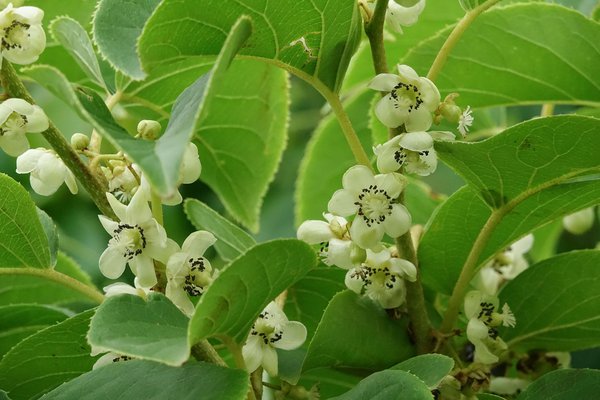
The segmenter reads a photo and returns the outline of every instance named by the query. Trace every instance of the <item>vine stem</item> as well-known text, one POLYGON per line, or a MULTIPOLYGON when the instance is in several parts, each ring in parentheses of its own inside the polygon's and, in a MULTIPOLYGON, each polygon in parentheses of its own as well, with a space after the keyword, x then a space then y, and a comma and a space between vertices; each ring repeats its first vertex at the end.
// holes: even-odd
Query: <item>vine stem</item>
MULTIPOLYGON (((51 121, 49 121, 49 127, 46 131, 42 132, 43 136, 67 166, 73 173, 94 201, 101 213, 112 219, 117 218, 109 204, 105 194, 107 190, 105 183, 100 180, 88 167, 81 159, 76 151, 72 148, 63 135, 51 121)), ((5 92, 11 97, 20 98, 32 104, 35 103, 28 91, 16 73, 12 65, 7 60, 3 60, 0 72, 0 81, 5 92)))
POLYGON ((489 0, 466 13, 453 29, 438 53, 429 71, 427 76, 431 81, 435 81, 446 62, 449 55, 464 33, 476 18, 482 13, 497 3, 502 0, 489 0))
POLYGON ((69 276, 56 271, 50 268, 27 268, 20 267, 18 268, 0 268, 0 276, 5 275, 21 275, 41 277, 45 279, 53 281, 78 292, 84 295, 91 300, 98 304, 102 303, 104 299, 104 295, 96 289, 81 282, 69 276))
MULTIPOLYGON (((427 312, 417 255, 410 231, 394 240, 400 256, 414 264, 417 269, 417 276, 415 282, 406 282, 406 303, 410 321, 411 335, 418 353, 423 354, 431 351, 433 345, 432 340, 432 327, 427 312)), ((365 31, 369 40, 374 69, 376 74, 387 73, 388 69, 387 61, 383 38, 383 31, 388 0, 377 0, 376 6, 371 19, 365 25, 365 31)), ((403 129, 393 128, 389 130, 390 137, 403 133, 403 129)), ((405 202, 403 193, 399 199, 400 204, 405 202)))
MULTIPOLYGON (((92 152, 100 153, 102 140, 102 136, 94 129, 91 134, 90 143, 88 147, 92 152)), ((106 97, 105 103, 108 109, 112 110, 117 103, 121 100, 122 95, 122 91, 117 91, 113 94, 106 97)), ((90 167, 93 171, 95 169, 90 167)))
POLYGON ((202 340, 191 347, 191 352, 194 357, 198 360, 209 362, 217 365, 227 367, 227 365, 214 348, 207 340, 202 340))

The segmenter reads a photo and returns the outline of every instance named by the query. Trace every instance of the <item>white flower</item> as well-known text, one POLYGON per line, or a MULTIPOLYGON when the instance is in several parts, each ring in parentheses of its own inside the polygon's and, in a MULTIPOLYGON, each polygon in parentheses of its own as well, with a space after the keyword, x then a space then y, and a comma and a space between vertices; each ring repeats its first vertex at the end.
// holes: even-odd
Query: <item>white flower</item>
POLYGON ((385 248, 377 252, 371 250, 367 250, 367 257, 364 263, 359 267, 348 271, 345 278, 345 283, 348 288, 356 293, 364 295, 372 299, 386 309, 398 307, 404 303, 406 294, 406 290, 404 282, 405 279, 413 282, 416 280, 417 272, 416 267, 410 262, 401 258, 392 257, 390 249, 385 248))
POLYGON ((392 128, 398 127, 404 124, 407 132, 420 131, 425 131, 429 129, 433 121, 432 113, 436 110, 440 102, 440 94, 436 86, 427 78, 418 76, 412 68, 406 65, 398 65, 398 75, 390 74, 378 74, 369 84, 369 88, 389 93, 378 102, 375 109, 376 116, 386 126, 392 128))
POLYGON ((165 263, 170 255, 173 249, 164 229, 152 216, 146 197, 142 191, 138 191, 133 197, 130 203, 126 206, 121 203, 110 193, 106 193, 109 203, 121 222, 115 222, 102 215, 98 216, 104 228, 112 237, 109 241, 107 249, 102 253, 99 262, 100 270, 104 276, 113 279, 120 277, 128 264, 134 274, 138 277, 140 286, 144 288, 150 288, 157 283, 153 260, 165 263))
POLYGON ((24 100, 16 98, 12 98, 6 100, 0 104, 0 148, 9 155, 16 157, 29 149, 29 143, 24 133, 31 132, 35 133, 44 131, 49 128, 49 123, 48 119, 43 111, 39 106, 30 104, 24 100))
POLYGON ((134 280, 134 286, 121 282, 117 282, 109 285, 103 288, 105 293, 106 297, 110 297, 125 294, 136 296, 145 299, 150 294, 151 290, 148 288, 141 287, 139 283, 139 279, 136 277, 134 280))
POLYGON ((1 53, 2 57, 13 63, 20 64, 30 64, 36 61, 46 46, 46 39, 44 31, 41 24, 44 13, 40 8, 29 6, 14 8, 11 3, 0 13, 0 19, 1 53))
POLYGON ((20 174, 30 173, 30 182, 33 190, 40 195, 49 196, 56 192, 64 181, 72 194, 76 194, 78 191, 77 183, 73 174, 54 151, 42 148, 28 150, 17 158, 16 163, 16 172, 20 174))
POLYGON ((295 349, 302 345, 306 339, 307 333, 306 328, 302 323, 295 321, 289 321, 283 312, 276 303, 270 302, 255 322, 252 327, 246 342, 243 347, 242 352, 246 367, 249 372, 254 372, 260 365, 272 376, 277 376, 278 372, 278 359, 276 349, 289 350, 295 349))
POLYGON ((494 296, 490 296, 478 291, 470 291, 465 297, 464 310, 465 308, 465 315, 469 320, 467 327, 467 338, 475 347, 475 352, 474 361, 478 363, 487 364, 493 364, 499 360, 498 355, 507 349, 507 345, 498 335, 496 327, 502 325, 508 327, 514 327, 517 321, 506 303, 503 307, 501 313, 497 312, 499 304, 498 298, 494 296))
POLYGON ((420 14, 424 9, 426 4, 425 0, 420 0, 412 6, 405 7, 393 0, 389 0, 386 15, 386 23, 395 31, 399 33, 403 33, 402 26, 410 26, 416 23, 420 14))
POLYGON ((129 203, 140 186, 140 182, 138 180, 142 173, 138 166, 135 164, 128 165, 126 161, 114 160, 110 162, 109 161, 110 167, 101 167, 101 169, 108 182, 109 188, 109 192, 115 196, 119 201, 125 204, 129 203))
POLYGON ((356 215, 350 229, 350 235, 353 241, 363 248, 367 249, 378 245, 385 232, 392 238, 400 236, 408 231, 411 225, 411 217, 407 209, 402 205, 395 202, 406 184, 405 178, 399 174, 380 174, 375 176, 367 166, 358 165, 348 169, 342 177, 343 189, 337 190, 333 195, 328 204, 328 209, 331 213, 342 216, 356 215))
POLYGON ((562 218, 563 227, 569 232, 576 235, 580 235, 584 233, 589 230, 593 226, 595 219, 594 211, 594 207, 590 207, 566 216, 562 218))
POLYGON ((394 137, 383 144, 377 146, 373 149, 377 159, 377 164, 378 170, 382 173, 396 172, 401 168, 407 173, 412 173, 423 176, 429 175, 435 171, 437 166, 437 156, 433 146, 434 142, 434 134, 436 139, 449 141, 454 139, 454 135, 448 132, 409 132, 394 137))
POLYGON ((323 258, 323 262, 327 265, 334 265, 345 269, 349 269, 358 266, 365 259, 365 251, 358 246, 352 241, 348 230, 349 226, 345 218, 333 215, 329 213, 324 213, 324 218, 328 221, 310 220, 304 221, 297 230, 297 238, 311 244, 321 244, 320 254, 323 258))
POLYGON ((490 384, 488 390, 489 392, 501 395, 515 395, 526 389, 531 382, 530 381, 518 378, 502 377, 491 377, 490 384))
POLYGON ((215 278, 215 272, 210 263, 203 255, 207 248, 213 245, 217 241, 212 233, 205 231, 198 231, 189 235, 184 242, 181 250, 171 255, 167 263, 166 270, 167 279, 166 296, 186 314, 190 316, 194 313, 194 305, 187 296, 196 297, 201 296, 215 278))
POLYGON ((460 133, 464 138, 469 131, 469 128, 472 124, 474 120, 470 106, 467 106, 467 107, 463 112, 459 118, 458 129, 460 133))
POLYGON ((516 242, 497 255, 480 270, 474 281, 474 286, 478 289, 490 295, 495 295, 498 291, 500 287, 505 281, 513 279, 529 267, 529 263, 524 256, 532 247, 534 239, 533 235, 529 234, 516 242))

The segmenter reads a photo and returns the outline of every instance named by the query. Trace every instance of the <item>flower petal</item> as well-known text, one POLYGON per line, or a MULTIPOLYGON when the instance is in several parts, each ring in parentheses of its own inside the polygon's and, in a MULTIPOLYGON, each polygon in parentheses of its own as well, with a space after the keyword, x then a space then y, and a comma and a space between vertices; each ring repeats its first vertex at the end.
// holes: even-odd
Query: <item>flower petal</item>
POLYGON ((433 122, 433 118, 431 113, 426 107, 420 107, 413 111, 406 120, 405 125, 406 131, 410 132, 419 131, 427 131, 431 126, 433 122))
POLYGON ((409 230, 412 223, 412 218, 406 207, 400 204, 393 204, 391 213, 385 220, 382 224, 385 231, 390 237, 395 238, 401 236, 409 230))
POLYGON ((132 295, 137 296, 138 292, 136 288, 132 287, 132 286, 122 282, 117 282, 104 287, 103 290, 105 293, 106 297, 109 297, 124 294, 132 295))
POLYGON ((42 148, 37 148, 28 150, 16 158, 16 173, 22 174, 29 173, 35 169, 40 158, 45 154, 46 150, 42 148))
POLYGON ((242 349, 242 353, 247 370, 251 373, 255 371, 261 365, 263 357, 263 347, 259 338, 255 336, 250 335, 242 349))
POLYGON ((362 294, 362 292, 364 285, 364 281, 361 277, 361 273, 362 269, 360 268, 355 268, 348 271, 345 276, 345 284, 348 289, 358 294, 362 294))
POLYGON ((368 226, 363 218, 358 215, 354 220, 350 229, 350 233, 352 240, 362 248, 367 249, 377 246, 383 237, 384 231, 382 224, 375 223, 370 226, 368 226))
POLYGON ((123 252, 120 247, 109 245, 105 250, 100 257, 99 262, 99 268, 102 274, 106 277, 110 279, 116 279, 120 277, 123 273, 125 269, 127 262, 126 258, 123 256, 123 252))
POLYGON ((328 203, 328 211, 335 214, 339 215, 344 216, 352 215, 356 213, 358 209, 358 205, 354 204, 357 200, 357 196, 348 190, 344 189, 340 189, 333 193, 332 197, 328 203))
POLYGON ((177 285, 173 282, 168 282, 166 288, 165 295, 183 312, 188 316, 194 315, 195 308, 193 304, 181 286, 177 285))
POLYGON ((400 135, 399 146, 417 152, 431 149, 433 146, 433 139, 428 133, 421 131, 416 132, 411 132, 400 135))
POLYGON ((106 231, 108 233, 112 236, 118 228, 119 224, 103 215, 98 215, 99 219, 102 225, 106 231))
POLYGON ((152 288, 157 282, 157 278, 155 273, 153 260, 143 252, 138 255, 129 262, 132 270, 138 279, 139 285, 143 288, 152 288))
POLYGON ((384 74, 379 74, 372 79, 368 84, 368 88, 379 91, 386 92, 391 92, 394 88, 400 81, 399 77, 395 74, 383 73, 384 74))
POLYGON ((297 231, 297 237, 298 239, 310 244, 318 244, 324 242, 330 242, 328 241, 336 236, 331 231, 329 223, 323 221, 315 220, 307 220, 302 223, 299 227, 297 231))
POLYGON ((199 177, 201 173, 201 164, 199 159, 198 150, 194 143, 189 143, 184 153, 180 169, 179 179, 181 183, 185 184, 189 184, 195 182, 199 177))
POLYGON ((33 109, 31 113, 27 116, 27 126, 26 128, 27 132, 32 132, 36 133, 38 132, 42 132, 48 129, 49 125, 49 121, 43 110, 38 105, 33 105, 33 109))
POLYGON ((414 80, 419 79, 419 76, 414 69, 407 65, 403 65, 399 64, 397 66, 398 73, 402 80, 402 78, 407 78, 410 80, 414 80))
POLYGON ((408 117, 408 113, 406 109, 400 108, 396 108, 394 104, 394 99, 389 95, 387 95, 377 102, 375 109, 375 113, 377 117, 381 122, 383 124, 388 127, 393 128, 397 127, 405 123, 405 122, 408 117))
POLYGON ((108 201, 111 207, 120 221, 126 221, 126 211, 127 207, 116 199, 111 193, 107 192, 106 195, 108 201))
POLYGON ((152 213, 148 204, 148 202, 144 192, 142 191, 136 191, 128 206, 126 208, 126 216, 125 220, 129 223, 141 223, 153 219, 152 213))
POLYGON ((417 277, 417 270, 414 264, 407 260, 403 259, 395 258, 391 258, 390 262, 392 266, 391 270, 396 273, 397 273, 407 280, 411 282, 415 282, 417 277))
POLYGON ((188 253, 193 257, 201 257, 207 249, 215 243, 217 239, 213 234, 207 231, 202 230, 191 233, 185 240, 182 246, 182 250, 188 253))
POLYGON ((299 347, 305 342, 307 335, 307 330, 305 326, 300 322, 296 321, 288 321, 282 328, 282 338, 274 343, 273 346, 284 350, 291 350, 295 349, 299 347))
POLYGON ((6 135, 0 136, 0 148, 7 154, 13 157, 17 157, 25 153, 29 148, 29 142, 26 136, 20 133, 18 133, 11 135, 6 135))
POLYGON ((276 350, 272 347, 267 345, 263 347, 262 361, 261 365, 268 374, 274 377, 278 376, 278 358, 276 350))
POLYGON ((372 171, 367 167, 363 165, 355 165, 347 170, 344 174, 342 178, 342 182, 343 188, 357 194, 361 192, 362 189, 374 183, 374 177, 372 171))
POLYGON ((397 198, 402 191, 406 186, 407 182, 406 178, 402 175, 398 173, 388 173, 386 174, 379 174, 375 176, 375 182, 379 188, 385 190, 388 196, 392 199, 397 198))
POLYGON ((358 264, 360 264, 360 259, 359 254, 355 254, 361 249, 349 240, 342 240, 334 238, 329 241, 329 246, 327 252, 327 256, 325 261, 327 265, 334 265, 340 268, 347 269, 353 268, 358 264))

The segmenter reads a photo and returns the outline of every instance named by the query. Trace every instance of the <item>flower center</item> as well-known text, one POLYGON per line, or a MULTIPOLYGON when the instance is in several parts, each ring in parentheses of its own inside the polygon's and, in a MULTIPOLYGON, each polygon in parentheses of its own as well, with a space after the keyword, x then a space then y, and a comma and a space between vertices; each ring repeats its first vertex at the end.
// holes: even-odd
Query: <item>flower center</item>
POLYGON ((141 254, 147 243, 144 234, 144 230, 139 225, 119 224, 117 228, 114 232, 113 238, 124 248, 124 252, 123 256, 129 260, 133 259, 137 255, 141 254))
POLYGON ((364 264, 359 273, 358 271, 355 276, 359 276, 363 280, 365 289, 371 286, 378 289, 393 289, 400 281, 400 277, 395 273, 390 272, 389 267, 377 268, 373 268, 365 265, 364 264))
POLYGON ((25 127, 28 121, 27 116, 23 115, 13 112, 2 125, 0 128, 0 136, 3 136, 5 134, 22 134, 26 132, 25 127))
POLYGON ((399 82, 390 93, 391 98, 393 99, 394 107, 397 108, 406 108, 410 114, 413 110, 417 110, 423 102, 421 93, 419 89, 416 85, 408 83, 399 82))
POLYGON ((252 327, 251 331, 251 335, 258 336, 260 337, 265 345, 274 343, 280 340, 283 336, 283 332, 278 328, 273 320, 273 315, 265 311, 259 315, 259 317, 252 327))
POLYGON ((429 150, 418 151, 414 151, 403 148, 401 148, 394 153, 394 159, 401 167, 405 162, 413 164, 420 163, 423 156, 428 156, 430 152, 429 150))
POLYGON ((354 204, 359 206, 358 215, 361 216, 369 227, 373 224, 379 224, 385 221, 386 216, 391 215, 392 210, 391 198, 384 189, 377 189, 377 185, 371 185, 367 188, 363 188, 358 198, 358 201, 354 204))
POLYGON ((25 42, 30 35, 28 32, 30 25, 16 20, 13 20, 11 24, 7 27, 3 29, 4 34, 2 38, 1 43, 3 49, 9 50, 17 48, 23 48, 21 43, 25 42))
POLYGON ((185 280, 183 288, 188 294, 195 297, 201 295, 209 284, 212 283, 212 278, 210 273, 205 266, 205 260, 202 256, 198 258, 191 258, 188 260, 189 270, 189 274, 185 276, 185 280))

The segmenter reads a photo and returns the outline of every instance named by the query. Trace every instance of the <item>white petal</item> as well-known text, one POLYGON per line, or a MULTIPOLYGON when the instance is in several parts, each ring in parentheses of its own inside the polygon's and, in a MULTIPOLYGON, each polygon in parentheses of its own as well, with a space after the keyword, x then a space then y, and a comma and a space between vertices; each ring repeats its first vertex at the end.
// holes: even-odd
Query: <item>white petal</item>
POLYGON ((387 95, 377 102, 375 109, 375 113, 378 119, 386 126, 391 128, 395 128, 405 123, 405 122, 408 117, 408 113, 406 109, 400 108, 395 108, 393 98, 389 95, 387 95))
POLYGON ((102 289, 105 293, 106 297, 109 297, 124 294, 132 295, 137 296, 138 292, 136 288, 132 287, 132 286, 122 282, 118 282, 107 286, 102 289))
POLYGON ((9 115, 13 112, 23 115, 28 116, 34 112, 34 106, 28 102, 22 99, 18 98, 11 98, 6 100, 2 104, 2 108, 6 108, 6 109, 10 110, 9 115))
POLYGON ((69 190, 72 194, 77 194, 78 192, 78 188, 76 179, 74 175, 69 169, 65 167, 66 168, 65 175, 65 182, 69 190))
POLYGON ((33 109, 31 114, 27 115, 27 123, 26 128, 27 132, 32 132, 36 133, 38 132, 42 132, 48 129, 49 125, 49 121, 43 110, 37 105, 32 105, 33 109))
POLYGON ((161 197, 161 201, 163 205, 174 206, 180 204, 183 200, 181 193, 177 190, 170 195, 161 197))
POLYGON ((26 20, 28 24, 40 24, 42 21, 44 15, 44 11, 38 7, 28 6, 24 6, 22 7, 14 8, 13 13, 21 17, 26 20))
POLYGON ((166 291, 165 293, 166 297, 170 299, 180 310, 188 316, 194 315, 195 308, 193 304, 188 297, 186 293, 181 286, 177 285, 173 282, 168 282, 166 287, 166 291))
POLYGON ((467 339, 473 343, 480 341, 489 337, 489 332, 488 328, 485 323, 477 318, 470 318, 468 323, 466 333, 467 331, 467 339))
POLYGON ((399 169, 401 165, 396 159, 396 153, 401 150, 399 144, 400 136, 396 136, 389 140, 385 143, 374 148, 374 152, 377 157, 377 167, 380 173, 386 173, 395 172, 399 169))
POLYGON ((502 276, 491 267, 487 266, 481 269, 475 279, 473 285, 480 291, 492 296, 496 294, 500 285, 503 280, 502 276))
POLYGON ((361 247, 365 249, 373 248, 379 244, 384 234, 384 230, 382 225, 377 223, 373 224, 369 227, 361 216, 357 216, 354 220, 350 229, 350 234, 353 241, 361 247))
POLYGON ((345 276, 345 284, 348 289, 358 294, 362 294, 362 290, 364 286, 364 282, 361 277, 360 272, 361 274, 361 268, 355 268, 348 271, 345 276))
POLYGON ((328 241, 336 236, 331 231, 329 223, 323 221, 315 220, 307 220, 302 223, 299 227, 297 231, 297 237, 298 239, 310 244, 318 244, 324 242, 330 242, 328 241))
POLYGON ((421 131, 427 131, 431 126, 433 122, 433 118, 431 112, 427 108, 423 107, 419 107, 419 108, 410 113, 405 123, 405 127, 408 132, 421 131))
POLYGON ((393 238, 399 237, 405 233, 409 230, 412 223, 412 219, 410 214, 407 209, 403 205, 399 204, 392 204, 392 211, 390 215, 388 215, 382 225, 388 235, 393 238))
POLYGON ((388 173, 386 174, 379 174, 375 176, 375 182, 379 188, 385 190, 389 197, 393 199, 397 198, 402 191, 405 187, 407 183, 406 179, 403 175, 396 173, 388 173))
POLYGON ((193 257, 201 257, 207 249, 215 243, 217 239, 213 234, 207 231, 197 231, 190 234, 185 240, 182 246, 182 250, 189 253, 193 257))
POLYGON ((118 228, 118 223, 102 215, 98 215, 99 219, 102 225, 106 231, 108 233, 112 236, 118 228))
POLYGON ((575 235, 580 235, 584 233, 589 230, 593 226, 595 218, 593 207, 584 209, 572 214, 565 216, 562 221, 563 223, 563 227, 569 232, 575 235))
POLYGON ((354 204, 357 200, 357 196, 353 193, 348 190, 344 189, 340 189, 333 193, 332 197, 328 203, 328 211, 335 214, 343 216, 351 215, 356 213, 358 209, 358 205, 354 204))
POLYGON ((278 374, 278 358, 276 350, 270 346, 265 346, 263 349, 262 360, 261 364, 267 373, 273 377, 276 377, 278 374))
MULTIPOLYGON (((528 252, 532 248, 534 241, 534 237, 532 233, 527 235, 511 245, 513 252, 517 254, 523 254, 528 252)), ((593 208, 585 209, 592 211, 592 224, 593 222, 593 208)))
POLYGON ((389 249, 384 248, 379 251, 369 250, 366 251, 367 256, 365 262, 368 265, 372 267, 383 267, 389 262, 391 258, 391 254, 389 249))
POLYGON ((180 168, 180 172, 179 179, 183 184, 189 184, 195 182, 199 177, 201 173, 201 164, 199 159, 198 150, 194 143, 189 143, 183 156, 182 163, 180 168))
POLYGON ((375 90, 385 92, 391 92, 394 88, 400 81, 399 77, 395 74, 383 73, 376 76, 369 82, 368 87, 375 90))
POLYGON ((392 265, 391 270, 399 274, 408 281, 412 282, 416 281, 417 275, 417 270, 414 264, 407 260, 396 258, 392 258, 390 261, 392 265))
POLYGON ((0 148, 7 154, 13 157, 17 157, 26 152, 29 148, 29 143, 27 137, 21 133, 17 133, 12 135, 6 135, 0 136, 0 148))
POLYGON ((490 381, 489 392, 501 395, 515 395, 526 389, 531 382, 530 381, 518 378, 500 377, 492 377, 490 381))
POLYGON ((434 140, 435 141, 442 141, 446 142, 450 141, 454 141, 456 137, 455 136, 452 132, 444 131, 429 131, 428 133, 434 140))
POLYGON ((498 356, 494 355, 490 350, 484 341, 478 341, 474 343, 475 349, 474 362, 484 364, 493 364, 499 361, 498 356))
POLYGON ((110 279, 116 279, 120 277, 123 273, 125 269, 127 262, 126 258, 123 255, 123 250, 117 247, 109 245, 105 251, 101 254, 99 261, 99 269, 103 275, 110 279))
POLYGON ((40 157, 36 166, 37 176, 48 188, 54 188, 53 193, 64 181, 66 176, 67 168, 59 157, 53 152, 48 151, 40 157))
POLYGON ((435 172, 438 163, 437 154, 432 147, 426 154, 419 154, 417 160, 408 160, 405 165, 405 172, 409 174, 416 174, 422 176, 427 176, 435 172))
POLYGON ((434 112, 439 105, 441 99, 439 91, 434 83, 428 79, 423 77, 424 78, 419 78, 419 87, 425 108, 430 112, 434 112))
POLYGON ((108 201, 111 207, 116 215, 119 219, 121 221, 126 221, 126 213, 127 207, 116 199, 112 194, 107 192, 106 195, 108 201))
POLYGON ((282 338, 274 343, 273 346, 284 350, 291 350, 295 349, 299 347, 303 344, 306 339, 307 335, 307 330, 305 326, 301 323, 297 321, 290 321, 282 327, 282 338))
POLYGON ((35 169, 40 158, 45 154, 46 150, 42 148, 37 148, 28 150, 16 158, 16 172, 20 174, 29 173, 35 169))
POLYGON ((415 80, 420 78, 414 69, 407 65, 399 65, 401 64, 397 65, 397 69, 400 77, 403 78, 408 78, 408 80, 415 80))
POLYGON ((482 293, 478 291, 470 291, 465 295, 464 304, 465 316, 470 319, 472 318, 476 318, 479 313, 480 309, 480 305, 482 301, 483 297, 482 293))
POLYGON ((263 356, 263 351, 260 339, 256 336, 251 336, 248 337, 246 344, 242 347, 242 353, 248 372, 253 372, 261 365, 263 356))
POLYGON ((428 150, 433 148, 433 140, 431 136, 425 132, 421 131, 419 132, 411 132, 400 135, 399 145, 404 148, 410 150, 419 152, 420 151, 428 150))
POLYGON ((188 272, 188 267, 186 261, 188 258, 187 252, 176 252, 170 256, 166 265, 166 273, 168 281, 176 281, 177 283, 181 283, 185 281, 185 276, 188 272))
POLYGON ((156 285, 157 281, 156 275, 154 269, 154 264, 151 258, 143 253, 138 255, 129 262, 132 270, 137 277, 139 283, 142 288, 151 288, 156 285))
POLYGON ((129 204, 126 208, 126 216, 125 220, 129 223, 139 223, 151 220, 153 217, 146 197, 142 191, 137 191, 134 195, 129 204))
POLYGON ((327 252, 327 256, 326 263, 329 265, 334 265, 340 268, 347 269, 353 268, 358 264, 360 264, 360 258, 357 253, 357 250, 361 250, 351 240, 342 240, 334 238, 329 241, 329 246, 327 252))
POLYGON ((360 193, 362 189, 374 183, 374 177, 372 171, 367 167, 363 165, 356 165, 349 168, 344 174, 342 178, 342 183, 344 188, 356 194, 360 193))

